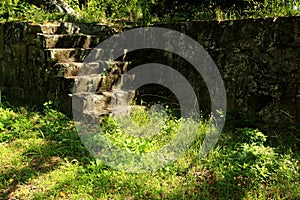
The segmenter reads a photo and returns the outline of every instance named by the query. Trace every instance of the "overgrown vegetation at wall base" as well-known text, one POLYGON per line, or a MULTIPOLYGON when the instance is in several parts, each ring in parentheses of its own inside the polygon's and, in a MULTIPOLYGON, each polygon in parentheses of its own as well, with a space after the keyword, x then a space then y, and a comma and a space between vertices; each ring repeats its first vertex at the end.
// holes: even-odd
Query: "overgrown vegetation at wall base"
POLYGON ((136 25, 148 25, 151 23, 158 22, 202 20, 219 20, 236 19, 266 17, 295 16, 300 14, 300 0, 251 0, 247 1, 241 0, 235 0, 215 1, 211 0, 199 1, 186 0, 182 1, 165 0, 161 1, 153 0, 88 0, 86 6, 82 6, 79 0, 64 0, 83 17, 79 18, 70 15, 47 11, 30 4, 25 0, 5 0, 0 2, 0 21, 23 21, 30 22, 65 21, 78 21, 91 22, 131 24, 136 25))
MULTIPOLYGON (((175 162, 157 171, 137 174, 115 170, 106 166, 101 160, 94 159, 83 146, 71 120, 63 114, 52 109, 51 102, 47 102, 41 112, 28 111, 24 108, 15 108, 4 106, 0 106, 0 199, 7 199, 147 199, 300 199, 300 176, 299 149, 290 148, 291 144, 276 142, 277 139, 257 129, 241 128, 223 132, 216 147, 206 157, 199 159, 199 147, 202 136, 192 144, 191 148, 175 162)), ((108 138, 113 138, 121 147, 132 149, 137 152, 145 150, 159 144, 155 144, 150 140, 139 138, 132 140, 127 140, 120 130, 115 127, 114 119, 108 117, 103 123, 103 127, 108 138)), ((175 118, 170 117, 162 134, 168 137, 167 131, 176 130, 177 123, 175 118)), ((147 117, 144 112, 139 112, 132 115, 138 124, 147 123, 147 117)), ((199 132, 206 127, 204 122, 200 127, 199 132)), ((298 143, 294 139, 290 142, 298 143)), ((282 137, 287 137, 288 132, 282 137)), ((162 144, 166 141, 161 139, 162 144)))

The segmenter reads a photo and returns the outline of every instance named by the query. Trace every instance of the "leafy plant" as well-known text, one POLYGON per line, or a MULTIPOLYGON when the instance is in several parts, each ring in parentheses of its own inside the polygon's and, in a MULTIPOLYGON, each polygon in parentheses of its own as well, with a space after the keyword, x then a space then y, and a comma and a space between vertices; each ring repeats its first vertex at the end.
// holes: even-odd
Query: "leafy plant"
POLYGON ((254 144, 252 143, 258 144, 262 144, 266 141, 267 137, 267 136, 262 133, 262 132, 257 129, 247 128, 237 128, 237 133, 239 138, 239 142, 243 143, 254 144))
MULTIPOLYGON (((200 122, 196 139, 189 149, 175 161, 156 171, 137 174, 115 170, 107 166, 105 162, 91 157, 89 153, 83 146, 71 119, 59 112, 53 109, 53 102, 46 102, 42 112, 30 111, 24 108, 8 107, 0 107, 0 199, 12 198, 21 199, 66 199, 124 199, 128 198, 147 199, 280 199, 299 199, 299 186, 300 174, 299 151, 288 150, 279 146, 271 147, 267 145, 273 138, 256 129, 242 128, 222 133, 217 145, 207 156, 199 159, 199 150, 209 124, 200 122)), ((133 153, 145 153, 154 151, 165 145, 173 138, 184 119, 178 119, 171 117, 167 117, 163 127, 151 138, 129 135, 120 128, 119 121, 111 117, 106 117, 101 125, 105 137, 126 151, 133 153)), ((147 127, 149 116, 153 117, 143 110, 138 110, 132 115, 138 125, 147 127)), ((177 138, 183 143, 187 139, 185 133, 177 138)), ((154 166, 158 160, 149 160, 154 166)), ((294 131, 295 127, 290 127, 289 131, 294 131)), ((292 137, 288 133, 285 137, 292 137)))
POLYGON ((65 14, 55 13, 51 13, 26 2, 22 0, 5 0, 0 3, 0 21, 22 21, 39 22, 54 21, 58 20, 63 21, 71 21, 98 22, 124 26, 133 25, 147 26, 154 22, 177 21, 206 20, 220 20, 248 18, 286 16, 294 16, 300 14, 300 4, 299 0, 286 0, 282 1, 276 0, 258 0, 244 1, 240 0, 230 1, 214 1, 210 0, 200 1, 177 1, 165 0, 161 1, 153 0, 134 0, 130 1, 126 0, 89 0, 86 7, 80 7, 79 0, 65 0, 71 7, 81 14, 82 18, 75 18, 65 14))

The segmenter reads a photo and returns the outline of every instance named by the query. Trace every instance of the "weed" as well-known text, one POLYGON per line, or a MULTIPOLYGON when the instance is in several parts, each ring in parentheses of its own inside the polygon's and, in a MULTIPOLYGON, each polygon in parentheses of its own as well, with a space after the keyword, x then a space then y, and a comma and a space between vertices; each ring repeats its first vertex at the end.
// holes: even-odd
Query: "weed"
MULTIPOLYGON (((28 111, 24 108, 18 108, 0 107, 0 199, 6 199, 10 198, 25 199, 128 199, 221 199, 299 199, 300 175, 299 152, 285 149, 280 146, 269 147, 272 137, 257 129, 242 128, 222 133, 217 145, 206 157, 200 159, 198 154, 208 123, 199 123, 196 138, 189 149, 182 154, 177 160, 156 171, 138 174, 119 171, 106 166, 104 161, 92 158, 83 146, 71 120, 63 114, 53 109, 51 103, 47 102, 44 106, 43 112, 28 111)), ((101 126, 104 132, 104 136, 120 147, 132 153, 152 152, 162 147, 175 137, 178 129, 183 121, 172 117, 165 117, 164 126, 151 137, 139 137, 124 133, 119 121, 115 118, 107 117, 101 126)), ((132 115, 138 127, 146 127, 150 124, 153 116, 144 110, 137 110, 132 115)), ((187 139, 184 134, 176 137, 183 142, 187 139)), ((158 161, 152 160, 154 165, 158 161)))

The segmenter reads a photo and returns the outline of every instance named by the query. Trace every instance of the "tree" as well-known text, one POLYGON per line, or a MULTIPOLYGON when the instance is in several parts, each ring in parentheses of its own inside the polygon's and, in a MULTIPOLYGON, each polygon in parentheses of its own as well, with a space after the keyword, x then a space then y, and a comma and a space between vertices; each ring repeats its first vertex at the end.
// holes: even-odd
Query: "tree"
MULTIPOLYGON (((39 7, 41 7, 50 10, 51 12, 55 12, 66 13, 75 17, 79 18, 81 17, 80 14, 73 9, 63 0, 27 0, 27 2, 35 5, 39 7)), ((86 0, 84 0, 80 2, 86 2, 86 0)))

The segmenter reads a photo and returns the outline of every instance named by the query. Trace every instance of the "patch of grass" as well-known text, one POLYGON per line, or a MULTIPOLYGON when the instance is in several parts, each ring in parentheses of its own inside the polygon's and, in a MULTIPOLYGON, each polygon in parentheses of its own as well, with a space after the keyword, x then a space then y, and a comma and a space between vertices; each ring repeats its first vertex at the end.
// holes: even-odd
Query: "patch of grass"
MULTIPOLYGON (((51 103, 46 103, 43 112, 30 112, 24 108, 16 108, 0 107, 0 139, 0 199, 14 198, 21 199, 156 199, 299 199, 300 175, 299 152, 282 148, 281 143, 277 146, 272 142, 273 138, 257 129, 241 128, 223 132, 215 148, 205 158, 199 158, 199 150, 203 137, 203 133, 199 133, 189 149, 174 162, 156 171, 141 173, 129 173, 113 169, 107 166, 103 162, 92 157, 83 146, 72 121, 63 114, 51 108, 51 103)), ((166 144, 174 135, 181 121, 171 117, 167 117, 164 127, 150 138, 133 136, 123 133, 120 129, 118 120, 111 118, 107 118, 102 125, 106 137, 125 148, 129 148, 131 152, 139 152, 152 151, 166 144)), ((144 111, 140 110, 133 114, 138 125, 143 127, 142 123, 151 124, 149 117, 144 111)), ((206 130, 207 124, 202 122, 199 126, 199 130, 206 130)))

